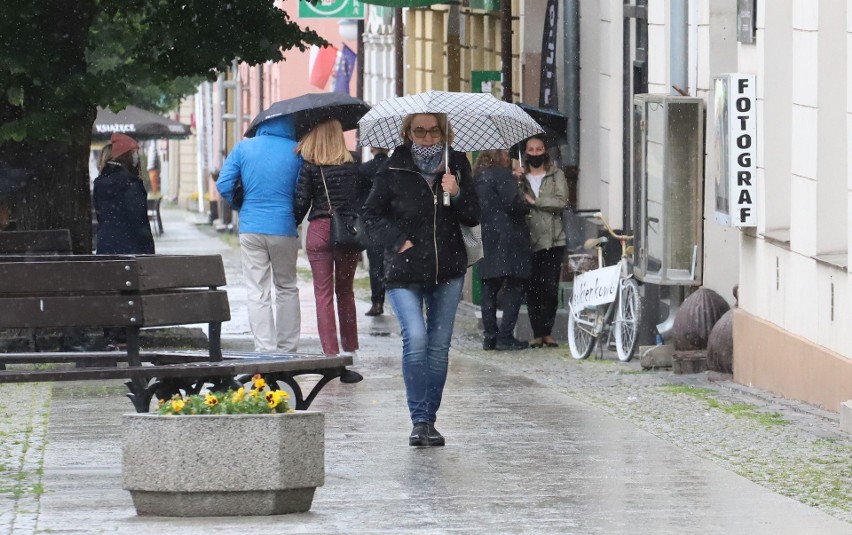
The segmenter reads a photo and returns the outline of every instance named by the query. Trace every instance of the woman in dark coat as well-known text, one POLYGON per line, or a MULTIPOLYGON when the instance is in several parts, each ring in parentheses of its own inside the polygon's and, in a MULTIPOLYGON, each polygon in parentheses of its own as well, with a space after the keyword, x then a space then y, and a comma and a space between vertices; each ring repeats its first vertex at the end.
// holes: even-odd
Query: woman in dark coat
POLYGON ((385 166, 378 172, 364 207, 366 225, 372 242, 384 245, 385 286, 388 299, 400 324, 403 338, 403 374, 409 411, 413 427, 409 440, 410 446, 444 446, 444 437, 435 429, 436 413, 440 406, 447 374, 449 348, 457 309, 467 268, 467 255, 459 224, 473 226, 479 223, 480 210, 467 159, 465 154, 448 149, 453 137, 444 114, 411 114, 404 119, 401 129, 402 145, 396 148, 385 166), (444 159, 449 154, 449 166, 444 159))
POLYGON ((139 173, 139 144, 132 138, 123 134, 113 134, 109 148, 111 156, 102 169, 100 175, 95 179, 93 189, 93 202, 98 224, 97 237, 97 254, 154 254, 155 250, 154 241, 147 214, 147 193, 139 173))
POLYGON ((481 209, 481 225, 484 256, 477 264, 479 276, 482 280, 481 308, 484 331, 483 350, 515 350, 527 348, 529 343, 515 339, 513 333, 523 298, 526 279, 530 276, 531 262, 531 250, 530 235, 526 220, 530 208, 523 200, 517 181, 509 167, 511 163, 507 152, 503 150, 480 151, 474 171, 474 179, 481 209), (496 318, 497 296, 502 287, 503 294, 503 316, 499 326, 496 318))
MULTIPOLYGON (((97 233, 97 254, 155 254, 154 241, 147 214, 147 193, 141 178, 139 169, 139 144, 132 138, 124 134, 114 133, 111 138, 111 143, 105 147, 102 159, 104 163, 93 185, 93 204, 98 224, 97 233)), ((108 351, 118 349, 120 345, 125 343, 125 330, 118 328, 104 328, 104 337, 108 351)))

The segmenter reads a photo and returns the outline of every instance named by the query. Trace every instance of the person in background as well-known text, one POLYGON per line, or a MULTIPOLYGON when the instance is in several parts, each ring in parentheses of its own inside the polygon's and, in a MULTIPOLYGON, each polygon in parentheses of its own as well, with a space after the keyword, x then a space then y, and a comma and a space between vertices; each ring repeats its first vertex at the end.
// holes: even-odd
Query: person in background
MULTIPOLYGON (((137 254, 155 254, 155 245, 147 214, 147 193, 140 177, 140 148, 136 140, 124 134, 114 133, 111 137, 111 143, 104 148, 101 156, 100 175, 95 179, 93 189, 93 204, 97 221, 97 255, 137 254)), ((107 350, 116 350, 127 341, 125 329, 116 328, 105 328, 104 335, 107 350)))
POLYGON ((304 160, 298 182, 295 203, 295 223, 299 225, 307 214, 309 222, 306 238, 306 252, 311 265, 319 334, 323 352, 327 355, 338 355, 341 347, 345 353, 354 354, 359 348, 356 311, 353 283, 360 252, 334 249, 331 240, 331 212, 353 213, 359 210, 359 201, 370 182, 362 182, 357 167, 346 146, 340 121, 330 120, 318 124, 300 140, 296 150, 304 160), (340 341, 335 317, 335 295, 337 299, 337 316, 340 328, 340 341))
POLYGON ((400 324, 403 340, 402 368, 409 412, 413 428, 409 436, 409 446, 443 446, 446 440, 434 426, 448 372, 448 355, 457 310, 467 269, 467 255, 459 225, 475 226, 479 223, 480 209, 466 154, 450 149, 454 137, 444 114, 406 115, 401 128, 402 144, 395 149, 388 161, 377 174, 364 207, 365 221, 371 240, 384 246, 385 285, 387 297, 400 324), (443 201, 444 193, 448 194, 448 206, 443 201))
MULTIPOLYGON (((382 244, 373 244, 366 249, 369 266, 369 271, 372 307, 364 314, 368 316, 378 316, 383 314, 384 310, 385 290, 383 281, 384 275, 384 262, 383 258, 384 248, 382 244)), ((370 150, 373 158, 367 162, 360 164, 359 171, 362 181, 372 184, 374 178, 379 169, 388 161, 388 149, 373 147, 370 150)), ((366 200, 366 195, 359 202, 360 209, 366 200)), ((367 195, 370 190, 366 190, 367 195)))
POLYGON ((301 159, 295 152, 296 145, 294 124, 289 118, 279 117, 260 124, 254 137, 243 140, 234 147, 221 168, 216 187, 223 198, 233 206, 236 181, 241 181, 244 192, 242 206, 238 209, 240 216, 239 236, 243 274, 247 282, 249 320, 254 339, 255 352, 297 352, 300 335, 301 319, 296 267, 299 242, 294 216, 293 206, 301 159), (273 287, 275 297, 273 309, 273 287))
POLYGON ((111 136, 111 143, 103 150, 101 160, 103 164, 99 175, 95 180, 93 190, 93 203, 98 223, 97 254, 154 254, 155 246, 147 214, 147 194, 140 178, 139 163, 139 145, 134 139, 124 134, 116 133, 111 136))
POLYGON ((149 179, 151 193, 154 197, 158 196, 160 189, 160 174, 161 164, 156 140, 151 140, 146 143, 146 162, 147 172, 149 179))
POLYGON ((524 295, 524 286, 530 275, 531 263, 531 251, 530 234, 526 219, 530 209, 524 200, 511 170, 511 161, 506 150, 489 150, 480 152, 473 173, 481 211, 481 227, 484 256, 478 263, 478 272, 483 284, 480 304, 484 329, 483 350, 518 350, 527 348, 529 343, 515 339, 513 334, 524 295), (502 289, 503 299, 503 314, 499 327, 496 318, 498 293, 502 289))
POLYGON ((520 183, 524 198, 530 209, 528 220, 533 252, 531 274, 526 286, 526 302, 533 334, 529 347, 558 347, 551 334, 555 319, 557 306, 557 294, 566 240, 561 214, 568 204, 568 188, 563 172, 550 161, 545 140, 540 136, 533 136, 525 141, 524 166, 516 169, 515 173, 520 183))

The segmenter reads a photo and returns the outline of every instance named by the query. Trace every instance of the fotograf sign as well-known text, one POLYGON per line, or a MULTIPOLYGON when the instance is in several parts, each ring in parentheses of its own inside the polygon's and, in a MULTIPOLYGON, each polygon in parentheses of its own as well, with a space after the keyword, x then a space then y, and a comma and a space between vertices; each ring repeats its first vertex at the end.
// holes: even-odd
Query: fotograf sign
POLYGON ((715 77, 714 85, 716 170, 715 169, 716 197, 715 219, 718 223, 736 227, 757 227, 756 146, 756 100, 755 77, 749 74, 723 74, 715 77))
POLYGON ((573 290, 571 300, 571 307, 576 310, 589 306, 593 306, 605 304, 615 301, 620 280, 620 265, 615 265, 587 272, 575 277, 573 285, 573 290))
POLYGON ((364 18, 364 4, 358 0, 318 0, 314 2, 310 2, 306 0, 299 0, 299 5, 298 18, 335 18, 358 19, 364 18))

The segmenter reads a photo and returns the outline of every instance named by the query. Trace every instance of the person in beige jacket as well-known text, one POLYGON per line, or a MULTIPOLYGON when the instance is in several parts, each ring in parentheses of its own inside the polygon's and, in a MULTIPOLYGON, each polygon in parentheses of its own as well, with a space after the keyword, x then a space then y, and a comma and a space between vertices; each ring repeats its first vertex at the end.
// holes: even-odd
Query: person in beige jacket
POLYGON ((526 286, 526 302, 533 335, 530 348, 558 347, 551 334, 555 319, 557 306, 557 294, 566 240, 561 214, 568 204, 568 188, 563 172, 551 163, 544 137, 535 136, 526 140, 523 166, 515 169, 525 201, 530 207, 530 212, 527 216, 532 245, 532 270, 526 286))

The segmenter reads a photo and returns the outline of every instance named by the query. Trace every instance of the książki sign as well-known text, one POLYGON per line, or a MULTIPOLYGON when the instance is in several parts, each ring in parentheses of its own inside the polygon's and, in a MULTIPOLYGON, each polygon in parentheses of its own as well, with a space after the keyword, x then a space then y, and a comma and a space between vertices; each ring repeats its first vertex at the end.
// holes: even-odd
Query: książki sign
POLYGON ((715 128, 714 132, 715 164, 714 176, 715 184, 715 221, 723 225, 737 227, 757 227, 756 148, 756 91, 754 75, 733 73, 714 76, 714 108, 715 128))

